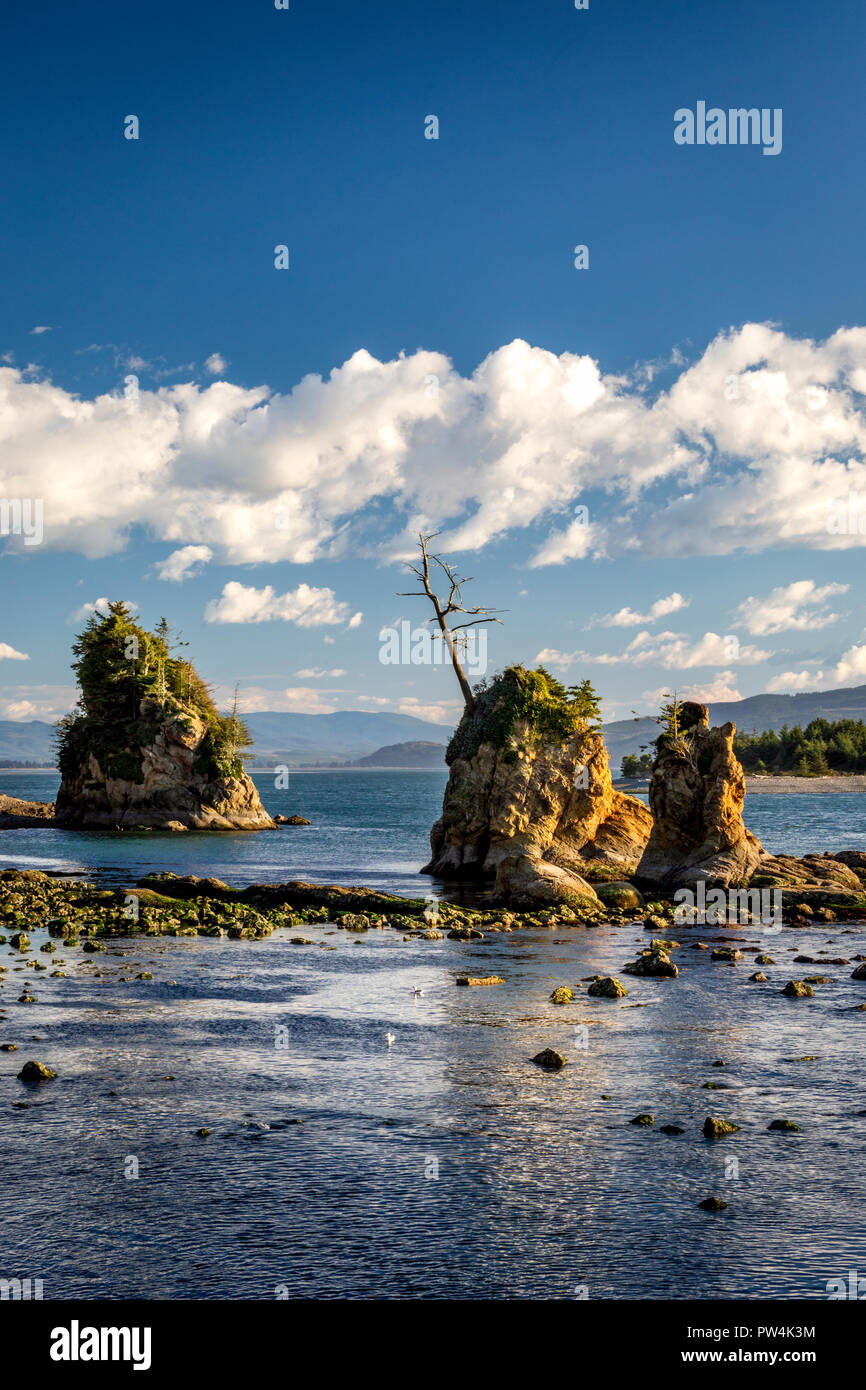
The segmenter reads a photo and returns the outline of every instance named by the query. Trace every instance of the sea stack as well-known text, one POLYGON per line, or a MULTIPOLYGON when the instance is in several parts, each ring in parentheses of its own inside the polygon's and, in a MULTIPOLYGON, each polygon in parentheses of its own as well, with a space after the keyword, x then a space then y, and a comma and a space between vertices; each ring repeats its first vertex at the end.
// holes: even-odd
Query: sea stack
POLYGON ((565 903, 579 910, 599 911, 601 905, 588 879, 594 866, 615 867, 624 878, 635 868, 650 834, 650 814, 640 801, 613 789, 603 736, 581 714, 579 706, 553 677, 543 670, 531 671, 519 666, 509 668, 485 689, 476 692, 476 708, 465 713, 446 753, 450 768, 441 817, 431 830, 431 860, 423 871, 441 877, 480 881, 491 886, 493 900, 524 908, 565 903))
POLYGON ((56 823, 72 828, 188 830, 255 830, 275 827, 242 763, 241 751, 251 740, 236 712, 221 717, 191 661, 171 656, 168 626, 163 621, 154 634, 135 623, 124 603, 111 603, 105 616, 94 615, 73 647, 80 692, 79 708, 59 724, 58 759, 62 780, 56 804, 56 823))
POLYGON ((746 886, 764 854, 761 843, 745 826, 742 816, 745 793, 744 772, 733 750, 734 724, 710 729, 707 706, 687 701, 678 708, 677 728, 662 735, 657 741, 657 752, 649 788, 649 803, 653 818, 650 836, 636 872, 636 881, 668 890, 690 886, 700 879, 715 887, 746 886))

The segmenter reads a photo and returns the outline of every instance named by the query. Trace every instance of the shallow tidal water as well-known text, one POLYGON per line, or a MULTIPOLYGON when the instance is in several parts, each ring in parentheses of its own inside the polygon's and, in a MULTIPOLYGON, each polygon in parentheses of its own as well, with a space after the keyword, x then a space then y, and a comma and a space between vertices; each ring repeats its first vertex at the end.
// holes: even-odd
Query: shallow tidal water
MULTIPOLYGON (((3 1195, 0 1270, 5 1277, 43 1278, 46 1298, 562 1298, 585 1286, 590 1298, 826 1298, 825 1281, 864 1264, 862 1177, 866 1112, 862 1063, 866 1014, 847 1011, 866 999, 866 984, 850 980, 852 966, 827 968, 813 1000, 788 1000, 778 990, 819 967, 790 964, 794 951, 852 956, 866 945, 866 929, 734 934, 767 946, 777 963, 768 985, 749 984, 750 958, 730 967, 687 945, 699 932, 685 929, 676 981, 623 978, 631 993, 620 1002, 583 998, 563 1008, 547 1002, 552 988, 592 973, 618 972, 650 935, 637 926, 490 935, 481 943, 403 941, 398 931, 375 931, 360 939, 326 926, 307 928, 312 946, 291 945, 284 929, 262 942, 185 938, 134 938, 95 958, 58 945, 69 978, 15 971, 8 946, 0 1041, 18 1042, 19 1052, 0 1054, 0 1167, 3 1195), (33 1088, 15 1079, 30 1056, 52 1065, 60 1078, 33 1088), (712 1142, 700 1134, 707 1113, 736 1121, 741 1132, 712 1142), (569 1058, 562 1073, 545 1074, 529 1059, 549 1045, 569 1058), (454 979, 462 972, 502 974, 499 987, 460 989, 454 979), (701 1212, 698 1202, 712 1194, 729 1202, 722 1213, 701 1212), (39 998, 32 1006, 13 1002, 25 977, 39 998), (801 1133, 768 1133, 774 1118, 793 1119, 801 1133), (651 1130, 629 1123, 641 1111, 655 1116, 651 1130), (665 1122, 684 1126, 681 1137, 661 1134, 665 1122), (153 982, 119 979, 150 968, 153 982), (731 1088, 706 1092, 706 1080, 731 1088)), ((28 959, 37 958, 44 934, 34 930, 28 959)))
MULTIPOLYGON (((260 942, 205 938, 129 938, 92 957, 59 941, 55 958, 40 954, 45 932, 30 926, 31 948, 23 955, 1 946, 0 1040, 19 1049, 0 1053, 0 1277, 42 1278, 45 1298, 460 1298, 613 1299, 826 1298, 826 1281, 865 1266, 862 1182, 866 1113, 863 1071, 866 983, 850 979, 857 953, 866 953, 866 928, 835 924, 816 930, 678 928, 678 980, 624 977, 622 967, 651 936, 641 925, 492 934, 479 943, 405 941, 392 929, 355 937, 327 925, 304 928, 313 945, 291 945, 289 929, 260 942), (617 973, 630 991, 626 999, 549 1004, 551 989, 597 973, 617 973), (768 985, 751 984, 752 954, 735 966, 715 963, 689 943, 723 937, 769 951, 768 985), (813 973, 832 977, 805 1001, 781 996, 785 981, 813 973), (59 1079, 33 1088, 15 1078, 30 1057, 54 1067, 59 1079), (739 1123, 740 1133, 710 1142, 700 1131, 708 1113, 739 1123), (546 1046, 569 1058, 564 1071, 548 1075, 529 1060, 546 1046), (460 989, 456 976, 503 975, 501 987, 460 989), (794 965, 798 953, 849 958, 846 966, 794 965), (65 959, 65 980, 26 967, 28 959, 54 966, 65 959), (800 1133, 768 1133, 777 1117, 796 1121, 800 1133), (729 1202, 720 1214, 697 1208, 711 1194, 729 1202), (656 1117, 652 1129, 629 1123, 643 1111, 656 1117), (26 980, 39 1002, 16 1002, 26 980), (685 1128, 679 1137, 659 1132, 669 1122, 685 1128)), ((292 792, 270 808, 310 815, 315 827, 254 836, 68 836, 52 831, 1 832, 0 865, 107 870, 124 882, 155 867, 217 875, 231 882, 299 877, 328 882, 363 882, 411 895, 432 890, 417 874, 443 785, 440 773, 328 774, 293 778, 292 792)), ((773 850, 864 847, 862 797, 765 797, 766 811, 749 798, 747 821, 773 850)), ((50 797, 54 790, 23 790, 28 773, 0 777, 10 794, 50 797)))

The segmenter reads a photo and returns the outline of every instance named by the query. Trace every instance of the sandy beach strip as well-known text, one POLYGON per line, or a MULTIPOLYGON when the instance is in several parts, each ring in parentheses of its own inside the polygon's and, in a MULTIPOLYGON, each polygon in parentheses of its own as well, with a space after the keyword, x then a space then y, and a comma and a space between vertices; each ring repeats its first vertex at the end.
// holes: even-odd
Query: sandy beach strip
POLYGON ((820 794, 861 793, 866 792, 866 775, 804 777, 790 776, 762 776, 746 775, 746 788, 748 793, 760 792, 774 794, 781 793, 820 794))
MULTIPOLYGON (((808 777, 786 776, 766 776, 746 775, 746 793, 784 794, 788 793, 817 794, 866 793, 866 775, 855 775, 808 777)), ((637 795, 648 792, 649 781, 644 780, 618 778, 613 783, 615 789, 637 795)))

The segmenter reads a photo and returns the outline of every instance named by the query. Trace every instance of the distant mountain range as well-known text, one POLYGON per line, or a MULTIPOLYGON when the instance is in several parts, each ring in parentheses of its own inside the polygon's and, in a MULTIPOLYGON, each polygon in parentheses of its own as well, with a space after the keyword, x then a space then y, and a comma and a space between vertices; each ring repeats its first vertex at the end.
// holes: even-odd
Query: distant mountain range
MULTIPOLYGON (((312 714, 265 712, 243 716, 255 743, 247 766, 269 768, 279 764, 293 766, 344 763, 367 757, 385 746, 424 742, 447 743, 451 732, 449 728, 409 715, 380 712, 340 711, 329 714, 312 714)), ((0 761, 25 762, 45 766, 54 764, 53 725, 37 721, 28 722, 0 721, 0 761)))
MULTIPOLYGON (((393 762, 389 759, 407 755, 394 753, 394 748, 447 743, 451 729, 410 715, 380 712, 340 711, 329 714, 265 712, 244 716, 254 741, 249 767, 332 765, 359 762, 372 767, 372 754, 377 758, 376 766, 439 766, 439 753, 419 754, 435 762, 393 762)), ((784 725, 806 724, 819 717, 835 720, 847 718, 866 719, 866 685, 823 692, 803 692, 791 695, 761 694, 740 701, 710 704, 710 719, 713 725, 733 721, 740 731, 778 730, 784 725)), ((0 762, 22 762, 45 766, 53 764, 53 725, 42 722, 0 721, 0 762)), ((602 726, 615 776, 624 755, 637 752, 658 735, 659 727, 652 718, 647 717, 612 722, 602 726)))
MULTIPOLYGON (((740 732, 779 730, 784 726, 805 725, 817 718, 832 720, 851 719, 866 719, 866 685, 858 687, 819 692, 802 692, 790 695, 778 694, 760 694, 735 702, 709 704, 710 723, 717 726, 732 721, 740 732)), ((640 753, 642 747, 658 736, 660 729, 652 718, 621 720, 604 725, 603 729, 614 775, 618 774, 624 755, 640 753)))
POLYGON ((53 725, 38 721, 23 722, 13 721, 0 721, 0 760, 23 762, 43 766, 53 765, 55 758, 53 745, 54 731, 53 725))

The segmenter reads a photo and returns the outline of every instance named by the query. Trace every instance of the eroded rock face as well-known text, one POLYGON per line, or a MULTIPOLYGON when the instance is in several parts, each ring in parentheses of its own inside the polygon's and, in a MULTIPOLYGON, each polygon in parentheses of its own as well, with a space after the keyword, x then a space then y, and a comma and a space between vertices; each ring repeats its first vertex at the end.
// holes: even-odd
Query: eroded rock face
POLYGON ((636 873, 638 881, 668 890, 695 884, 700 879, 719 887, 746 886, 764 853, 760 841, 746 829, 741 816, 746 787, 742 768, 733 751, 734 724, 710 729, 707 706, 687 702, 681 709, 681 731, 678 737, 662 744, 650 779, 649 800, 653 820, 651 833, 636 873))
POLYGON ((71 827, 118 829, 145 828, 156 829, 253 830, 273 828, 274 824, 262 805, 254 784, 247 774, 223 777, 200 769, 195 758, 207 732, 206 722, 191 709, 184 718, 161 724, 151 744, 135 752, 140 757, 141 781, 106 776, 92 753, 80 767, 63 778, 56 804, 57 823, 71 827))
POLYGON ((431 832, 432 858, 424 871, 438 876, 474 878, 492 883, 494 897, 518 906, 535 907, 563 901, 577 907, 599 906, 594 890, 583 876, 592 864, 610 865, 625 875, 635 868, 649 836, 651 816, 639 800, 614 790, 611 781, 608 756, 601 735, 591 731, 576 733, 562 743, 540 740, 526 723, 518 723, 506 748, 483 742, 471 759, 454 759, 443 802, 443 814, 431 832))

